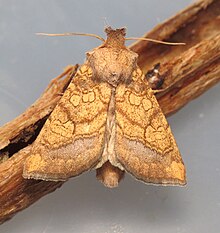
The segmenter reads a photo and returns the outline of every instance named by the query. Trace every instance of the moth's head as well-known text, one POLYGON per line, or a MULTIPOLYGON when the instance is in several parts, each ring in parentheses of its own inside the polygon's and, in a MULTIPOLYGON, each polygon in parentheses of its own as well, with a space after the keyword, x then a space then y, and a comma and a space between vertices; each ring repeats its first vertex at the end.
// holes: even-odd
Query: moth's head
POLYGON ((126 28, 112 29, 110 26, 105 28, 105 32, 107 36, 107 40, 106 38, 104 45, 107 47, 112 47, 121 48, 125 47, 125 40, 126 32, 126 28))

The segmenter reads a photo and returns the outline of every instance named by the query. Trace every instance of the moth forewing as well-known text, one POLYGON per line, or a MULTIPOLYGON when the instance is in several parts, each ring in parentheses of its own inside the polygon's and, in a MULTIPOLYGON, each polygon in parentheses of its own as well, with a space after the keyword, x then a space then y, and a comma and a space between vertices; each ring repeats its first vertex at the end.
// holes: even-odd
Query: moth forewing
POLYGON ((91 80, 92 74, 91 68, 87 65, 83 65, 78 71, 59 102, 46 122, 38 137, 34 143, 30 157, 28 157, 25 163, 23 176, 26 178, 40 179, 56 181, 68 179, 69 177, 76 176, 87 170, 88 170, 95 166, 100 159, 103 149, 105 137, 105 125, 107 117, 108 106, 111 95, 111 90, 109 86, 104 83, 100 84, 95 83, 91 80))
POLYGON ((115 149, 117 157, 120 162, 126 170, 137 178, 147 183, 167 185, 185 185, 185 168, 175 141, 169 126, 161 110, 153 93, 139 68, 133 74, 133 81, 124 88, 119 85, 116 91, 116 136, 115 149))

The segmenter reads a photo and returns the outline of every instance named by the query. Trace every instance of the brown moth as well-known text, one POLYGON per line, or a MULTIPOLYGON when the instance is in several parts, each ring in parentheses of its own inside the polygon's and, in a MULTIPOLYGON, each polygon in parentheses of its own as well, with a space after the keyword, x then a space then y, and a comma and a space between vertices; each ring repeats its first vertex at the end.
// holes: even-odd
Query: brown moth
POLYGON ((102 45, 87 53, 86 61, 79 69, 45 124, 33 145, 30 156, 26 159, 23 172, 24 178, 40 179, 51 181, 61 181, 79 175, 84 172, 93 169, 97 169, 97 177, 106 187, 116 187, 126 171, 139 180, 152 184, 169 185, 185 185, 186 181, 184 165, 172 132, 144 75, 137 65, 138 55, 125 46, 125 28, 114 30, 110 27, 105 29, 107 38, 102 45))

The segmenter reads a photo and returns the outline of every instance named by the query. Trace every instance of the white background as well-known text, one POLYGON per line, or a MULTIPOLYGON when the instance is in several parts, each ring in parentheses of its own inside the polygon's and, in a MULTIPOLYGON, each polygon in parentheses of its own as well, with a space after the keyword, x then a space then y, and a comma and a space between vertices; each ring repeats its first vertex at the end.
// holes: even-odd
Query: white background
MULTIPOLYGON (((27 209, 18 214, 11 220, 0 226, 0 233, 59 233, 63 232, 92 233, 161 233, 217 233, 220 227, 220 188, 219 184, 220 176, 220 128, 219 124, 220 114, 220 104, 219 99, 220 85, 216 86, 188 105, 168 119, 172 128, 187 168, 188 185, 184 188, 176 187, 163 187, 149 186, 137 181, 127 174, 125 178, 117 189, 107 189, 95 179, 95 172, 90 172, 69 181, 58 190, 40 200, 27 209)), ((83 63, 85 52, 99 45, 99 41, 89 37, 53 38, 37 37, 34 32, 82 32, 95 33, 104 37, 104 17, 112 27, 126 26, 128 30, 128 36, 140 36, 158 23, 171 16, 189 4, 190 0, 175 1, 171 0, 114 0, 110 1, 102 0, 75 1, 67 0, 37 0, 0 0, 0 126, 21 113, 38 98, 51 79, 59 74, 67 64, 83 63)))

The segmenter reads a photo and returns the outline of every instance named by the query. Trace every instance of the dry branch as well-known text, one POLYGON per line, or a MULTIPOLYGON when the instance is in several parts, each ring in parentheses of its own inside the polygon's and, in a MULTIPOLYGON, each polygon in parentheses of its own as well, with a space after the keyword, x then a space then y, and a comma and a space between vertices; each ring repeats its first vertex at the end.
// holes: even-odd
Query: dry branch
MULTIPOLYGON (((218 82, 220 78, 220 0, 204 0, 196 3, 181 12, 157 27, 144 36, 156 39, 171 41, 186 42, 187 46, 180 46, 176 47, 172 46, 160 45, 144 41, 140 41, 131 46, 131 49, 139 54, 139 65, 145 73, 160 61, 161 67, 161 75, 165 77, 164 88, 157 96, 160 105, 166 115, 173 113, 218 82)), ((36 102, 21 115, 12 121, 3 126, 0 130, 0 222, 3 222, 10 218, 19 211, 27 207, 43 196, 61 186, 63 182, 51 182, 31 180, 26 180, 22 178, 22 174, 23 164, 26 157, 31 148, 31 145, 37 136, 45 121, 56 105, 60 98, 58 93, 62 93, 66 88, 76 70, 77 66, 71 66, 63 73, 64 79, 55 80, 51 85, 36 102)))

